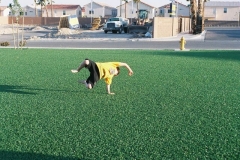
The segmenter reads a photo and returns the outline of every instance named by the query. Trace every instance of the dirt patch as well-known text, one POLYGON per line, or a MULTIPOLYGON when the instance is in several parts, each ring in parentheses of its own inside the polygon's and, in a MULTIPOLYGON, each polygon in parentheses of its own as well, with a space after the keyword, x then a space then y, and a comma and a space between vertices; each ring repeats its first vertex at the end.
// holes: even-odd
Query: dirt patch
POLYGON ((61 30, 60 28, 56 34, 57 35, 69 35, 78 34, 82 33, 82 30, 80 29, 73 29, 65 28, 61 28, 61 30))
POLYGON ((46 30, 46 29, 40 26, 37 26, 31 29, 33 31, 41 31, 46 30))

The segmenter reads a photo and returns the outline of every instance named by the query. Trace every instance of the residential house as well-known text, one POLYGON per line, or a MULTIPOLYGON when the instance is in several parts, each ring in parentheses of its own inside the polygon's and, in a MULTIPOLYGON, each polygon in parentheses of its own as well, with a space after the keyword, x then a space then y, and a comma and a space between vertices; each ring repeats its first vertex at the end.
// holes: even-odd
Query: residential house
POLYGON ((0 6, 0 16, 5 16, 3 17, 9 16, 10 10, 7 6, 0 6))
POLYGON ((42 12, 42 16, 45 17, 60 17, 66 15, 76 15, 78 17, 82 17, 82 9, 80 5, 73 5, 57 4, 51 4, 53 5, 48 5, 44 7, 43 6, 42 12))
POLYGON ((233 2, 229 1, 207 1, 209 2, 205 2, 204 15, 205 19, 219 21, 239 21, 239 17, 240 9, 239 11, 240 6, 240 2, 232 1, 233 2))
POLYGON ((26 17, 41 17, 41 6, 39 5, 28 5, 24 7, 23 8, 25 18, 26 17))
POLYGON ((170 3, 165 5, 158 8, 156 12, 156 16, 163 17, 189 17, 190 15, 190 7, 183 4, 177 1, 174 2, 176 3, 170 3))
POLYGON ((118 16, 128 18, 138 18, 138 13, 137 9, 140 10, 144 10, 148 11, 148 18, 153 19, 151 18, 155 17, 156 8, 155 7, 141 1, 138 4, 138 9, 137 7, 137 3, 134 3, 134 1, 129 1, 128 3, 124 4, 124 3, 117 7, 117 10, 118 16))
POLYGON ((87 3, 89 4, 84 5, 85 11, 85 17, 104 17, 102 18, 116 17, 117 15, 117 9, 106 4, 102 3, 100 3, 92 1, 93 2, 87 3))

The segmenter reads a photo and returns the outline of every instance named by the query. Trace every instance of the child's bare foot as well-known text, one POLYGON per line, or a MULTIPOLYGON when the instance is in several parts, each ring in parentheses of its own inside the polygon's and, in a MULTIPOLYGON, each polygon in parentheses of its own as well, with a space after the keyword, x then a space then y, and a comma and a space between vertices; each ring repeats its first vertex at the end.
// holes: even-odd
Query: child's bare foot
POLYGON ((72 69, 74 70, 71 70, 72 73, 77 73, 79 71, 72 69))

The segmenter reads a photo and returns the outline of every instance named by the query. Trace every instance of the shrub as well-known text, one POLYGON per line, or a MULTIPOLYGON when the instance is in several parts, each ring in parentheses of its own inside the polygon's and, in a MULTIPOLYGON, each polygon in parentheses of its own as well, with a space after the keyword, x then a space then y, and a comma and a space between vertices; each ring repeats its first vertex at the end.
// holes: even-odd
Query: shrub
POLYGON ((19 42, 19 46, 25 46, 26 44, 26 40, 22 41, 19 42))
POLYGON ((0 45, 3 46, 9 46, 10 44, 10 43, 6 41, 7 42, 1 42, 0 45))

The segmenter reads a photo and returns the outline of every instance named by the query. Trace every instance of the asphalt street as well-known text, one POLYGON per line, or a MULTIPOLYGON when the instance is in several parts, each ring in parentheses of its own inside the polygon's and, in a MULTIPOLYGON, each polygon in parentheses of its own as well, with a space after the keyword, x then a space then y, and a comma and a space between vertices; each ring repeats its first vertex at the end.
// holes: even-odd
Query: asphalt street
MULTIPOLYGON (((163 50, 165 49, 170 50, 174 50, 179 49, 180 46, 179 41, 183 36, 186 40, 185 49, 196 50, 240 50, 240 28, 205 28, 205 31, 201 34, 197 35, 193 35, 188 33, 181 33, 174 37, 167 37, 158 39, 148 38, 132 38, 132 35, 128 34, 114 34, 110 33, 106 34, 101 30, 99 31, 88 31, 88 38, 71 39, 71 37, 66 39, 56 38, 45 38, 45 35, 49 33, 49 30, 41 31, 28 31, 23 34, 28 38, 34 36, 41 37, 36 39, 27 40, 27 44, 24 48, 57 48, 61 49, 65 48, 72 49, 146 49, 163 50)), ((12 35, 10 34, 8 35, 0 35, 1 40, 13 42, 12 35)), ((9 46, 13 48, 13 45, 9 46)))

